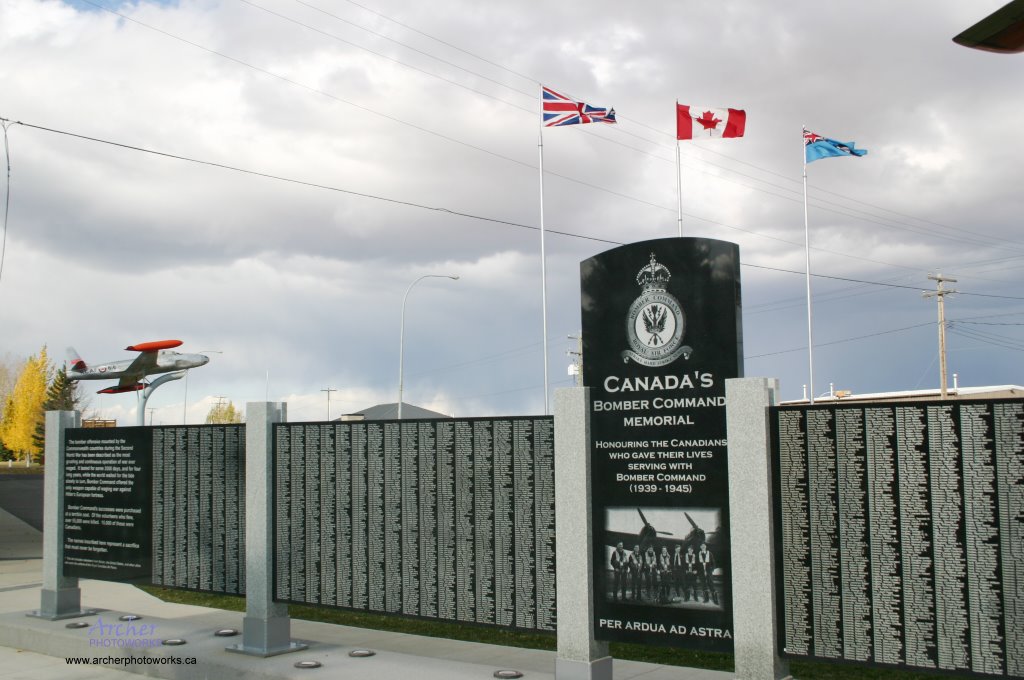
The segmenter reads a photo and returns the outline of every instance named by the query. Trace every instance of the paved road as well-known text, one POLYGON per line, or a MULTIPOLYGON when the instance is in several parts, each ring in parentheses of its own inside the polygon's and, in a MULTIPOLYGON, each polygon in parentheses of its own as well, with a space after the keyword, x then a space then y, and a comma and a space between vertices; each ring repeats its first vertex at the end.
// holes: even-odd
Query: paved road
POLYGON ((0 507, 37 530, 42 532, 43 522, 43 474, 4 474, 0 467, 0 507))

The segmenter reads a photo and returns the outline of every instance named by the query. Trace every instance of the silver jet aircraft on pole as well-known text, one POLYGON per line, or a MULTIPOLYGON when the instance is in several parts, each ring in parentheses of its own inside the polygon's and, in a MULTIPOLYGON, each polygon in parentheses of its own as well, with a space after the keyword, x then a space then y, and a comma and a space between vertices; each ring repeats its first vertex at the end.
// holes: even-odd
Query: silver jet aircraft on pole
POLYGON ((118 384, 98 391, 101 394, 114 394, 144 390, 147 386, 145 379, 148 375, 181 371, 205 365, 209 362, 209 357, 201 354, 180 353, 170 350, 184 344, 179 340, 163 340, 136 344, 125 349, 140 353, 134 360, 125 360, 89 365, 69 346, 68 352, 71 363, 67 378, 72 381, 85 380, 119 380, 118 384))

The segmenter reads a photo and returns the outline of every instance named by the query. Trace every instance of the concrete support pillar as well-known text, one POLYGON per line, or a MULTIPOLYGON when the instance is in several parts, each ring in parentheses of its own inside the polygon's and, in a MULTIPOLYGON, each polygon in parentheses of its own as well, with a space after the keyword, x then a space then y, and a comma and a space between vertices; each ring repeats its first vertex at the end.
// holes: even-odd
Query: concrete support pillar
POLYGON ((80 427, 80 413, 73 411, 48 411, 45 415, 45 450, 43 558, 43 567, 40 609, 29 612, 29 616, 55 620, 85 616, 95 612, 81 610, 81 594, 77 578, 63 577, 64 511, 65 450, 64 439, 66 428, 80 427))
POLYGON ((569 388, 555 391, 555 474, 556 526, 557 654, 555 672, 556 680, 612 680, 612 659, 608 653, 608 643, 595 640, 594 617, 594 575, 591 509, 590 421, 588 405, 589 388, 569 388))
POLYGON ((775 404, 778 382, 773 378, 726 379, 726 394, 732 573, 734 612, 735 675, 738 680, 776 680, 789 677, 788 661, 779 657, 777 652, 776 597, 774 585, 774 548, 768 407, 775 404))
POLYGON ((274 543, 272 482, 274 473, 272 464, 273 424, 286 421, 286 403, 249 402, 246 411, 246 613, 243 623, 242 643, 226 647, 227 651, 266 657, 307 649, 307 645, 290 640, 290 621, 287 605, 273 602, 273 549, 274 543))

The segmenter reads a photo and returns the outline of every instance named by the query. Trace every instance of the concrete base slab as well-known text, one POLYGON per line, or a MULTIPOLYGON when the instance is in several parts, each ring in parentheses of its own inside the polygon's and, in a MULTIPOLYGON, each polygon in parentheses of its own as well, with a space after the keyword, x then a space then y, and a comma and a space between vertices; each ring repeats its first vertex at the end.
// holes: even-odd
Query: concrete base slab
POLYGON ((71 612, 58 614, 52 614, 46 613, 40 610, 33 610, 26 613, 26 616, 44 619, 54 621, 79 618, 96 615, 98 611, 90 609, 86 609, 71 612))
MULTIPOLYGON (((411 678, 418 680, 491 680, 496 669, 513 669, 524 673, 525 680, 555 680, 556 652, 442 639, 292 619, 291 635, 312 647, 297 653, 268 657, 226 652, 224 646, 233 640, 214 634, 224 628, 242 629, 243 613, 165 602, 131 585, 81 579, 82 602, 96 614, 74 620, 88 622, 90 627, 69 629, 66 622, 26 616, 26 612, 40 606, 41 560, 0 561, 0 678, 47 680, 109 680, 145 676, 181 679, 212 678, 231 680, 284 680, 312 678, 311 671, 294 667, 297 661, 318 661, 330 677, 388 680, 411 678), (135 633, 145 624, 146 637, 156 639, 156 646, 143 648, 90 647, 90 628, 96 622, 118 625, 121 614, 137 615, 135 633), (158 641, 171 638, 185 639, 186 645, 175 647, 160 646, 158 641), (371 658, 353 658, 348 653, 359 648, 376 652, 371 658), (73 657, 90 660, 88 665, 72 665, 64 660, 73 657), (195 659, 195 664, 184 664, 185 659, 195 659)), ((731 680, 734 674, 621 660, 615 660, 612 680, 731 680)), ((0 513, 0 553, 3 549, 4 517, 0 513)))
MULTIPOLYGON (((169 679, 208 678, 271 680, 309 677, 309 670, 294 667, 298 661, 316 661, 333 676, 377 680, 412 677, 422 680, 488 680, 498 668, 507 668, 507 657, 500 666, 485 662, 469 662, 454 658, 444 658, 391 651, 381 646, 353 645, 346 640, 346 633, 353 632, 352 638, 361 638, 360 629, 305 622, 304 632, 315 632, 309 641, 315 645, 304 653, 268 656, 226 652, 223 638, 215 635, 216 630, 239 625, 240 614, 213 610, 198 616, 178 619, 143 618, 132 622, 133 630, 119 622, 121 611, 107 610, 98 616, 86 620, 90 627, 67 629, 64 623, 24 617, 24 612, 0 613, 0 646, 68 658, 74 657, 96 659, 90 667, 94 674, 98 666, 169 679), (121 632, 142 633, 132 636, 103 635, 100 625, 124 625, 121 632), (363 658, 349 656, 349 651, 371 648, 375 655, 363 658), (162 639, 184 639, 186 644, 171 647, 160 644, 162 639), (117 646, 122 642, 147 643, 129 647, 117 646)), ((400 646, 411 651, 428 652, 433 640, 415 636, 395 635, 400 646)), ((538 680, 555 680, 551 671, 552 653, 541 653, 546 659, 547 672, 536 672, 536 663, 525 663, 529 677, 538 680)), ((479 647, 490 647, 495 655, 506 649, 498 646, 463 643, 471 655, 479 647)), ((77 677, 75 667, 68 665, 64 672, 68 678, 77 677)), ((380 642, 386 642, 384 635, 370 635, 380 642)), ((525 650, 521 661, 531 656, 530 650, 525 650)))
POLYGON ((394 680, 399 677, 420 680, 490 680, 498 669, 520 670, 528 680, 729 680, 735 676, 730 673, 665 666, 632 661, 615 661, 608 656, 592 663, 557 660, 554 652, 439 639, 314 622, 293 620, 294 630, 308 649, 270 657, 226 651, 225 638, 214 635, 219 629, 240 627, 242 614, 196 607, 200 614, 167 619, 149 614, 131 623, 137 628, 123 631, 144 634, 119 638, 152 640, 151 646, 131 647, 104 646, 107 639, 115 646, 118 636, 99 635, 98 623, 118 625, 121 614, 134 613, 112 609, 84 619, 91 626, 69 630, 65 622, 26 617, 24 611, 0 613, 0 668, 7 662, 18 664, 14 650, 25 650, 58 658, 61 664, 59 680, 94 679, 99 668, 115 669, 146 676, 179 680, 183 678, 215 678, 229 680, 285 680, 311 678, 309 670, 294 667, 300 661, 318 661, 331 677, 358 678, 362 680, 394 680), (66 665, 63 658, 97 659, 89 666, 66 665), (161 639, 182 638, 186 644, 172 647, 160 645, 161 639), (375 651, 372 657, 350 657, 349 653, 360 648, 375 651))
POLYGON ((225 651, 235 653, 266 658, 308 649, 310 645, 300 642, 292 641, 287 646, 267 649, 258 647, 248 647, 242 644, 225 647, 225 651))
POLYGON ((613 657, 604 657, 591 661, 579 661, 561 658, 556 658, 555 671, 555 680, 613 680, 613 657))

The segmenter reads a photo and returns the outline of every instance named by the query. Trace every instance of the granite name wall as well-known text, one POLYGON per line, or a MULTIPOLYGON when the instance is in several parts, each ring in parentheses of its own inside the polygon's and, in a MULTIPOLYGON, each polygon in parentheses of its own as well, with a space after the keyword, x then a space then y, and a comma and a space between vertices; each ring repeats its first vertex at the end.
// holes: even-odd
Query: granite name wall
POLYGON ((1024 677, 1024 402, 995 400, 783 407, 772 408, 777 592, 781 593, 779 615, 780 647, 785 655, 992 676, 1024 677))
POLYGON ((274 426, 274 600, 551 632, 555 627, 553 418, 523 417, 336 423, 282 423, 274 426))

